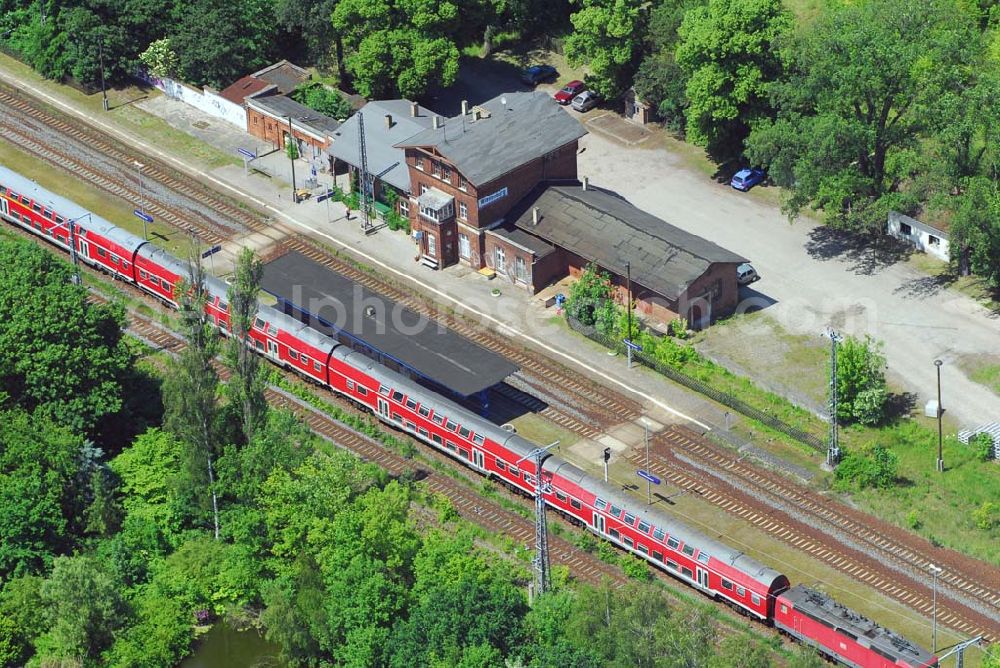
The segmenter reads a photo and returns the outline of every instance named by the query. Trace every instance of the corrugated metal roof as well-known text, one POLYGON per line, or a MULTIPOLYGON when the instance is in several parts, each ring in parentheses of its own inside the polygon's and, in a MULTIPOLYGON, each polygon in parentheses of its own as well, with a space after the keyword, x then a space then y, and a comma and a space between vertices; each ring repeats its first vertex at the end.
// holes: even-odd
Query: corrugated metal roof
POLYGON ((668 298, 677 299, 689 285, 717 263, 739 264, 747 260, 697 235, 686 232, 634 206, 618 195, 589 186, 585 191, 580 185, 546 185, 538 187, 510 215, 516 226, 528 233, 583 257, 618 275, 626 275, 626 263, 630 263, 633 282, 668 298), (540 219, 537 225, 532 222, 532 208, 539 208, 540 219))
POLYGON ((513 169, 578 139, 588 133, 583 126, 546 93, 535 91, 505 93, 477 106, 489 111, 489 116, 474 121, 471 114, 443 120, 439 129, 430 128, 397 144, 400 147, 433 147, 452 163, 474 185, 484 185, 513 169))

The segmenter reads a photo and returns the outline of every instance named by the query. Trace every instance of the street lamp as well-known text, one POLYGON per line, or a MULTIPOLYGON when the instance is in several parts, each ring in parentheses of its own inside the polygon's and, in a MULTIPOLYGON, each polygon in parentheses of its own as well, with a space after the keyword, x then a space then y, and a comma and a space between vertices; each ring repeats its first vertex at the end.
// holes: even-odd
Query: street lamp
POLYGON ((103 58, 103 37, 99 41, 99 61, 101 82, 102 100, 102 105, 105 112, 109 111, 109 103, 106 92, 105 77, 103 58))
POLYGON ((932 588, 932 653, 936 655, 937 649, 937 630, 936 607, 936 594, 937 588, 936 584, 938 575, 942 572, 943 569, 932 564, 928 566, 932 576, 933 583, 932 588))
MULTIPOLYGON (((140 213, 145 214, 144 207, 144 198, 143 189, 142 170, 145 165, 133 159, 133 164, 136 168, 137 172, 139 191, 139 209, 140 213)), ((141 216, 143 223, 143 238, 148 241, 148 237, 147 222, 145 216, 141 216)))
POLYGON ((941 402, 941 376, 940 372, 943 362, 939 358, 934 361, 937 372, 937 411, 938 433, 938 455, 936 465, 938 472, 944 472, 944 467, 942 449, 942 416, 943 410, 941 402))

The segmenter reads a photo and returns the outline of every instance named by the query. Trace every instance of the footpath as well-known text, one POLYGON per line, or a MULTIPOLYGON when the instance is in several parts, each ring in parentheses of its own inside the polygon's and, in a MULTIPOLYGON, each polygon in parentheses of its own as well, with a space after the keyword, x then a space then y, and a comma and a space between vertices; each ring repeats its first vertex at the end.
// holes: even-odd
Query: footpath
MULTIPOLYGON (((212 168, 171 146, 150 143, 133 126, 116 119, 116 108, 96 117, 78 109, 65 92, 52 85, 41 85, 2 69, 0 76, 10 83, 39 95, 62 111, 86 120, 130 145, 161 160, 216 189, 250 205, 272 218, 278 235, 265 235, 277 239, 281 228, 309 235, 328 246, 352 254, 356 259, 394 280, 397 284, 557 360, 587 376, 643 403, 649 428, 656 430, 670 423, 682 423, 701 433, 714 432, 717 436, 766 460, 769 464, 805 478, 810 475, 805 469, 761 450, 760 438, 753 445, 730 430, 741 426, 744 433, 752 429, 720 405, 675 384, 651 370, 636 366, 628 370, 625 358, 609 355, 606 349, 569 330, 553 307, 500 278, 489 280, 466 267, 457 266, 433 272, 416 261, 416 245, 407 235, 384 228, 366 236, 357 211, 348 219, 342 203, 310 199, 297 203, 292 202, 291 167, 288 157, 245 132, 156 91, 133 105, 225 154, 238 158, 240 147, 258 155, 247 172, 241 163, 212 168), (493 288, 498 288, 502 294, 493 297, 493 288)), ((604 447, 612 447, 617 454, 634 445, 635 425, 624 424, 592 442, 573 448, 576 454, 596 466, 604 447)), ((313 179, 310 190, 321 193, 333 183, 333 177, 305 159, 296 160, 296 186, 305 188, 307 179, 313 179)), ((239 246, 267 244, 268 239, 233 239, 213 261, 216 273, 224 274, 239 246)))

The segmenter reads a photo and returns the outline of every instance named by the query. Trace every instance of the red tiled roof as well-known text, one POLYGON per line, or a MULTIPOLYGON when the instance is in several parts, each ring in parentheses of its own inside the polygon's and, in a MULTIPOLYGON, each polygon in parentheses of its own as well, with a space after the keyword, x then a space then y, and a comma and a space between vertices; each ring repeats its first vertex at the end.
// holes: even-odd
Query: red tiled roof
POLYGON ((260 79, 252 75, 246 75, 220 92, 220 96, 229 101, 242 106, 246 97, 254 94, 272 85, 268 82, 260 79))

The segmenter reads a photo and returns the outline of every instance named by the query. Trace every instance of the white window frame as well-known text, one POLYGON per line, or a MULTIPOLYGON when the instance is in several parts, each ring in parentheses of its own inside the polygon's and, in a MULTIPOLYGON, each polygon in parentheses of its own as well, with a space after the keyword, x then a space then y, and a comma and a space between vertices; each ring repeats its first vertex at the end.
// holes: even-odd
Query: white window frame
POLYGON ((460 258, 468 260, 471 256, 471 243, 467 234, 463 233, 459 233, 459 240, 458 245, 460 258))
POLYGON ((464 202, 459 202, 459 218, 462 220, 468 220, 468 205, 464 202))

